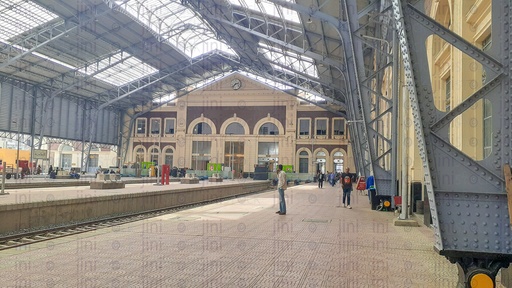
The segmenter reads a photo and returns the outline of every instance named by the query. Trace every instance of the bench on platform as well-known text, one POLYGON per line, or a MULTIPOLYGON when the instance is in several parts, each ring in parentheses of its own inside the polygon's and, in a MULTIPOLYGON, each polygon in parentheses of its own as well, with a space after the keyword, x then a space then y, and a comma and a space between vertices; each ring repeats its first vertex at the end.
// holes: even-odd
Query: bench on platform
POLYGON ((59 170, 55 176, 55 179, 79 179, 80 177, 80 175, 76 173, 72 173, 67 171, 61 170, 60 171, 59 170))
POLYGON ((90 188, 93 189, 114 189, 125 188, 125 184, 121 179, 121 175, 119 174, 97 174, 97 175, 95 180, 90 182, 90 188))
POLYGON ((211 177, 208 178, 209 182, 223 182, 223 180, 222 176, 218 173, 213 173, 211 177))
POLYGON ((195 173, 187 173, 184 178, 181 179, 180 183, 183 184, 197 184, 199 183, 199 179, 197 178, 195 173))

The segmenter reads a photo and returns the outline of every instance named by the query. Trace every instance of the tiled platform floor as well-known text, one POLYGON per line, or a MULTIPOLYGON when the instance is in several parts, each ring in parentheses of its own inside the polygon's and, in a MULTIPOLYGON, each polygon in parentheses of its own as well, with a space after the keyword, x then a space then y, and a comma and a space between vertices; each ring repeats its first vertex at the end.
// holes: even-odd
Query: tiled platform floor
POLYGON ((196 208, 147 220, 36 244, 13 250, 0 251, 0 287, 272 287, 456 287, 457 267, 434 252, 432 231, 428 227, 408 228, 392 226, 394 213, 369 210, 367 196, 353 195, 353 209, 340 208, 339 188, 327 187, 321 190, 312 184, 293 187, 286 192, 288 215, 277 216, 277 192, 268 192, 196 208))

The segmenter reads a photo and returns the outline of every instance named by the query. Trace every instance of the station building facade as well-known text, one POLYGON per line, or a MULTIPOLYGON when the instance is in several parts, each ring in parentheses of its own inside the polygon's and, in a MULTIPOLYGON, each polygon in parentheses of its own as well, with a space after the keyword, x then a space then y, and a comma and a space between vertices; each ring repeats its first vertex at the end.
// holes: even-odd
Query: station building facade
POLYGON ((208 170, 208 163, 222 164, 224 170, 239 172, 254 172, 256 166, 267 167, 269 171, 275 171, 277 164, 291 165, 294 172, 301 173, 314 174, 318 171, 341 171, 348 166, 354 171, 354 161, 345 118, 306 102, 285 92, 241 74, 235 73, 210 84, 200 89, 147 113, 136 119, 129 146, 126 164, 146 162, 151 162, 195 170, 208 170))

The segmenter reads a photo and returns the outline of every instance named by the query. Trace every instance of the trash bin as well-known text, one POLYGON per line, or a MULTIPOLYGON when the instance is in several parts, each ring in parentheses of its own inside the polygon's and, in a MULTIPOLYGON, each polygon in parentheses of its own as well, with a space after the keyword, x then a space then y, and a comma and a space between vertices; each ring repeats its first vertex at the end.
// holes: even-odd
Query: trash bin
POLYGON ((380 202, 380 196, 382 195, 378 195, 374 194, 371 197, 371 210, 376 210, 376 209, 380 202))
POLYGON ((378 203, 375 205, 374 206, 373 202, 374 204, 373 199, 375 199, 376 195, 376 190, 374 189, 370 189, 368 193, 369 193, 370 197, 370 202, 372 211, 373 210, 375 210, 377 205, 378 205, 378 203))
POLYGON ((424 214, 424 205, 423 201, 419 200, 417 200, 416 203, 416 213, 419 214, 424 214))

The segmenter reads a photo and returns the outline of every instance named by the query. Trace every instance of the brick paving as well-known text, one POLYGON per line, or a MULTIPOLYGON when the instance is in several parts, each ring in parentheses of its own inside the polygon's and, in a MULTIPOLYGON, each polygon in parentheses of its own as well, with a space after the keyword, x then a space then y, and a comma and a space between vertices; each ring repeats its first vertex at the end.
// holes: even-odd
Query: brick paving
POLYGON ((278 199, 277 192, 267 192, 195 208, 146 220, 34 244, 16 249, 0 251, 0 287, 302 287, 456 287, 457 267, 434 251, 432 230, 425 226, 414 228, 392 226, 395 213, 370 211, 367 197, 353 193, 352 210, 340 207, 339 188, 326 187, 319 189, 313 184, 293 187, 287 190, 287 215, 277 215, 278 199))

